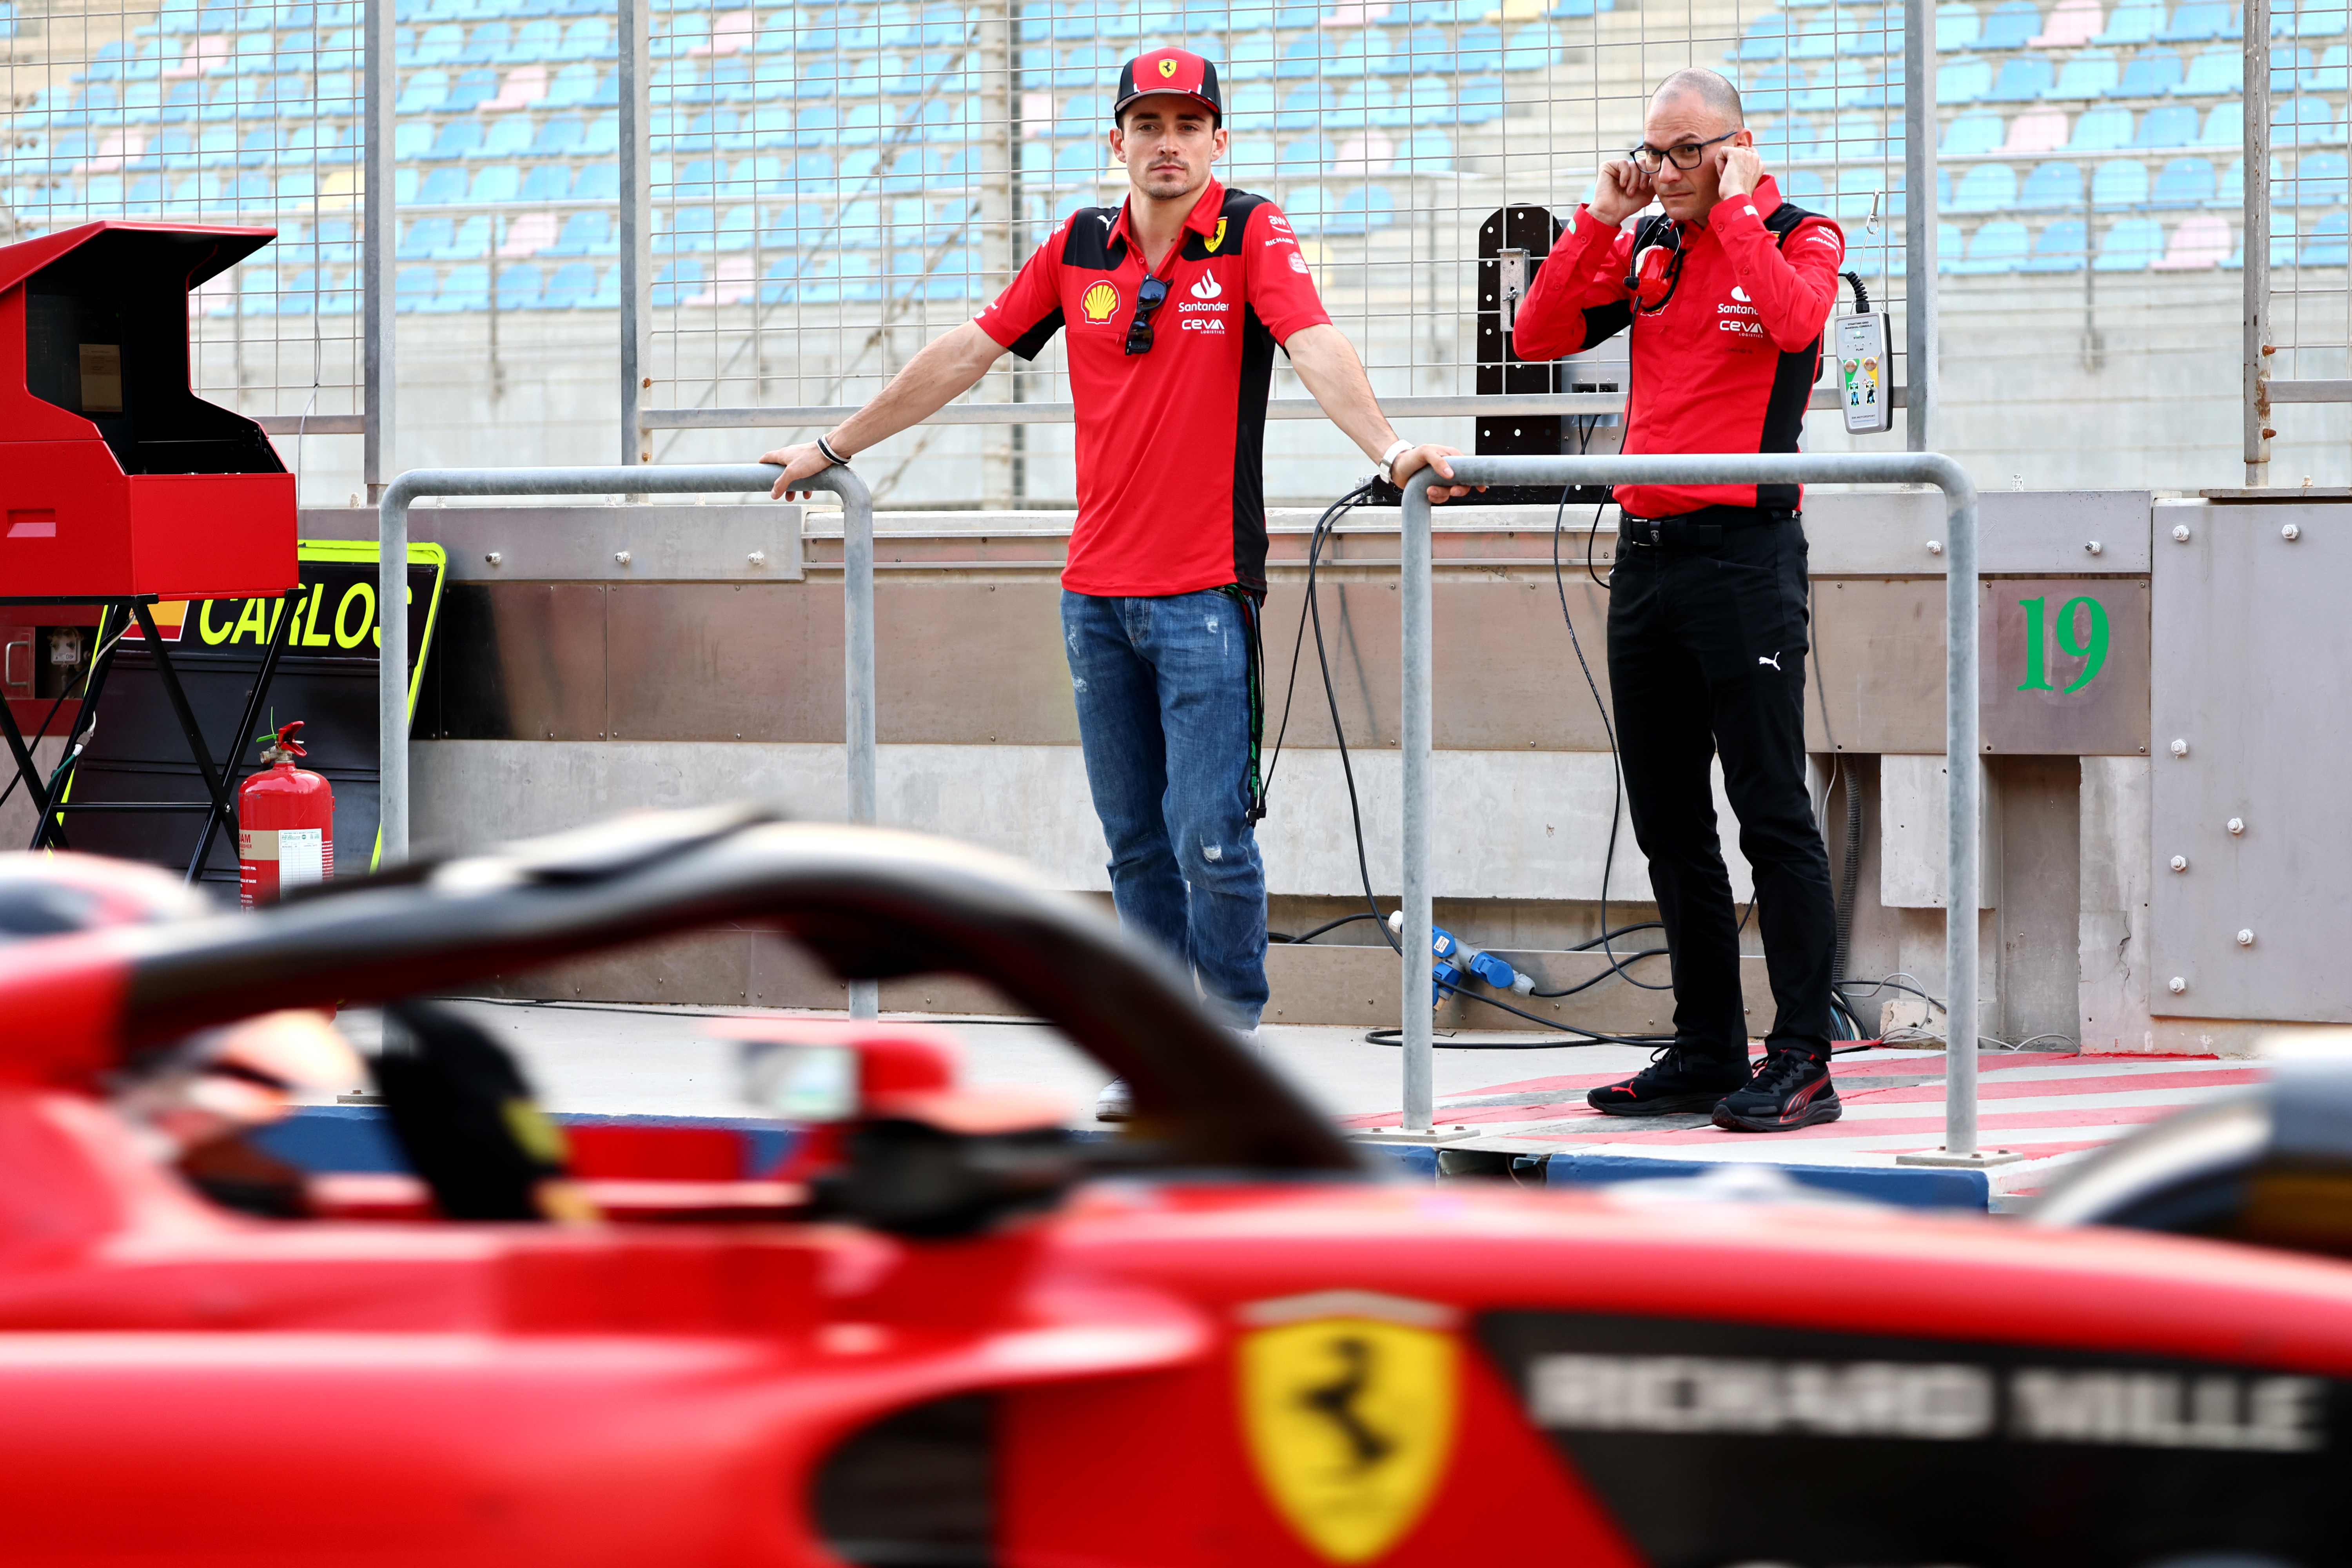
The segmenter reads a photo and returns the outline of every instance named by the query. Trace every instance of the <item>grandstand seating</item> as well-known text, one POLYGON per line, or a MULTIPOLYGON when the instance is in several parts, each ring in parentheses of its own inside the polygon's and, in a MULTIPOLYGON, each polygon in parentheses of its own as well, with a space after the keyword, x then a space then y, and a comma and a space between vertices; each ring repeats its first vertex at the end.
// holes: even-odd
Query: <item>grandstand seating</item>
MULTIPOLYGON (((939 0, 736 6, 724 0, 656 0, 652 126, 659 299, 667 305, 972 297, 969 203, 950 200, 979 165, 965 8, 939 0)), ((1600 0, 1081 0, 1026 6, 1017 47, 1025 74, 1018 168, 1048 211, 1100 189, 1109 77, 1121 57, 1155 38, 1223 33, 1235 143, 1229 178, 1280 198, 1301 231, 1336 240, 1374 237, 1412 209, 1416 189, 1492 145, 1507 104, 1546 94, 1570 45, 1611 19, 1600 0)), ((1956 274, 2231 266, 2215 229, 2240 205, 2242 51, 2229 0, 1945 0, 1937 9, 1939 189, 1956 226, 1944 262, 1956 274)), ((273 281, 226 307, 247 314, 347 313, 355 263, 346 216, 357 189, 358 5, 351 0, 238 5, 166 0, 161 13, 20 106, 4 196, 33 230, 100 215, 260 216, 290 205, 273 281)), ((613 299, 618 121, 612 0, 399 0, 399 308, 426 313, 596 308, 613 299)), ((1853 222, 1899 201, 1902 6, 1871 0, 1784 0, 1784 9, 1748 15, 1722 47, 1790 195, 1853 222)), ((2269 43, 2281 217, 2301 219, 2289 262, 2344 265, 2347 0, 2277 0, 2269 43)))

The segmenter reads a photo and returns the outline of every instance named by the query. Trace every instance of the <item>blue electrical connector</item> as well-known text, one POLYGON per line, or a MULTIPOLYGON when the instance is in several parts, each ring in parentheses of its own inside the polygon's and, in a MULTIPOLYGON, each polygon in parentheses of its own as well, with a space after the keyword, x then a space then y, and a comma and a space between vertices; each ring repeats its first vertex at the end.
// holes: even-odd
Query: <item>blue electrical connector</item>
MULTIPOLYGON (((1492 953, 1465 948, 1449 931, 1433 924, 1431 943, 1433 958, 1432 1007, 1440 1006, 1447 994, 1462 986, 1465 971, 1495 990, 1511 992, 1523 996, 1532 994, 1535 977, 1519 973, 1507 961, 1492 953)), ((1387 922, 1392 931, 1402 933, 1403 923, 1402 910, 1391 912, 1387 922)))

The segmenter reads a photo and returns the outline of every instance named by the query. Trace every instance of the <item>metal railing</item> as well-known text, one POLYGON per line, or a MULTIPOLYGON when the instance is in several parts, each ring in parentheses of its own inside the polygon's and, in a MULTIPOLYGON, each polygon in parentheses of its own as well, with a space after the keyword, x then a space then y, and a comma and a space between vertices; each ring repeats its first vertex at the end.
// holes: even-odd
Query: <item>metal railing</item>
MULTIPOLYGON (((1976 487, 1950 457, 1931 453, 1464 458, 1454 459, 1457 483, 1528 485, 1833 483, 1857 485, 1933 484, 1947 497, 1947 685, 1948 857, 1946 961, 1948 993, 1946 1133, 1941 1153, 1903 1157, 1923 1163, 1980 1163, 1977 1143, 1979 782, 1976 766, 1979 720, 1976 487)), ((1433 1016, 1427 1001, 1433 910, 1429 867, 1433 799, 1432 564, 1432 508, 1423 484, 1407 483, 1402 514, 1402 990, 1403 1125, 1408 1132, 1428 1133, 1433 1124, 1433 1016)))
MULTIPOLYGON (((392 609, 405 605, 409 508, 419 498, 614 495, 638 493, 698 494, 769 490, 782 471, 771 464, 716 467, 609 467, 523 469, 419 469, 402 474, 386 487, 379 503, 379 603, 383 605, 379 688, 380 815, 383 864, 394 864, 408 858, 410 810, 407 695, 407 616, 392 609)), ((829 490, 842 498, 845 518, 844 567, 846 803, 848 820, 871 824, 877 812, 873 509, 866 485, 847 468, 834 468, 802 482, 804 489, 829 490)), ((877 996, 872 981, 851 983, 851 1016, 875 1017, 877 996)))

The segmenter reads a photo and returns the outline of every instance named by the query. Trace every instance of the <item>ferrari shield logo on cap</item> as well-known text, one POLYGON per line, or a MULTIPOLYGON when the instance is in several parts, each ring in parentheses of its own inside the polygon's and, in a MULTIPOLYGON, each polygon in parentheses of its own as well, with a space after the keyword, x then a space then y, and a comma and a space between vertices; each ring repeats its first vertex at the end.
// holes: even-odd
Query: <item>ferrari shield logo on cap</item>
POLYGON ((1339 1316, 1264 1328, 1245 1335, 1239 1343, 1240 1397, 1248 1447, 1263 1486, 1280 1514, 1307 1544, 1331 1563, 1365 1563, 1386 1553, 1421 1519, 1444 1474, 1452 1452, 1457 1413, 1457 1343, 1448 1332, 1365 1317, 1339 1316))
POLYGON ((1178 68, 1178 62, 1172 58, 1162 58, 1158 64, 1159 74, 1164 79, 1172 78, 1178 68))
POLYGON ((1107 280, 1097 280, 1085 290, 1079 302, 1084 320, 1090 323, 1100 323, 1108 320, 1118 310, 1120 302, 1118 292, 1115 286, 1107 280))

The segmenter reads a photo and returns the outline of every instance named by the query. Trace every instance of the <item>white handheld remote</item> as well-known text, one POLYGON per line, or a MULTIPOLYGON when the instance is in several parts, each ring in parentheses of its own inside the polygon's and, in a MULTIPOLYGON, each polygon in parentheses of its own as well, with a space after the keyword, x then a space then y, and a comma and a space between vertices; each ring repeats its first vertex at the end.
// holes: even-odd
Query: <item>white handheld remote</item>
POLYGON ((1832 330, 1837 374, 1845 428, 1850 435, 1888 432, 1892 426, 1891 370, 1887 350, 1890 334, 1890 318, 1888 312, 1864 312, 1834 317, 1832 330))

